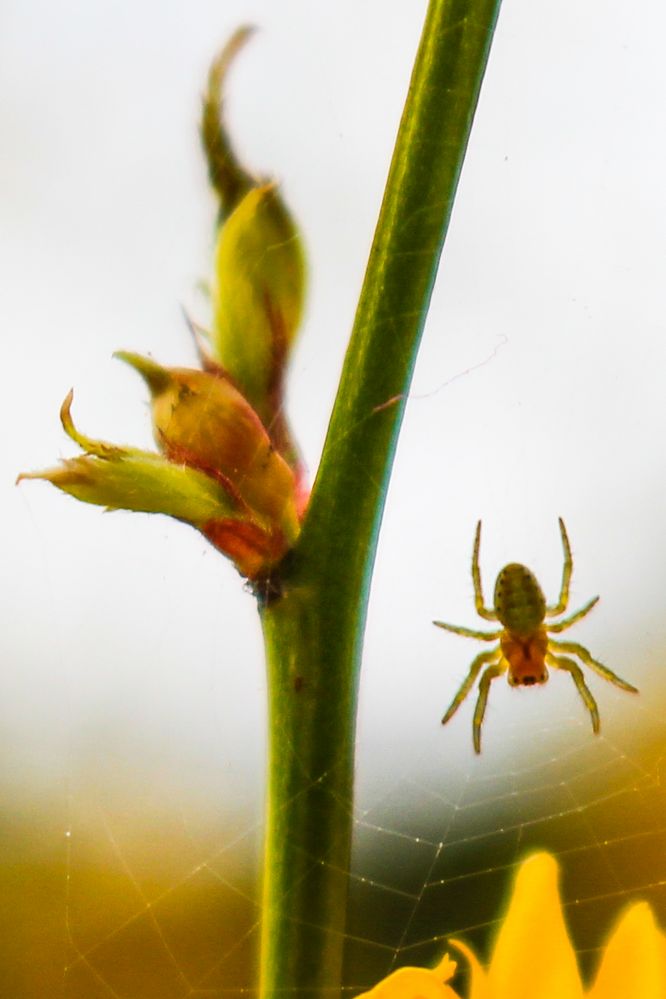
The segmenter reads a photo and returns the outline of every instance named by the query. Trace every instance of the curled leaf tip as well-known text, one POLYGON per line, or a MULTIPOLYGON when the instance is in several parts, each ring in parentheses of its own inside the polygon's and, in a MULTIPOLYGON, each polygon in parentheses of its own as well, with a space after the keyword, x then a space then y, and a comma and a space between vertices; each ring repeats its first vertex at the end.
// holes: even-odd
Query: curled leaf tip
POLYGON ((203 100, 201 124, 201 137, 207 161, 210 181, 220 199, 220 216, 225 218, 253 184, 253 178, 236 157, 223 119, 223 90, 229 68, 236 55, 256 30, 253 26, 247 25, 237 29, 212 63, 209 71, 207 87, 203 100))
POLYGON ((80 432, 75 425, 71 413, 71 407, 75 392, 70 388, 60 408, 60 417, 63 428, 68 436, 87 454, 104 459, 110 459, 123 453, 123 449, 110 443, 88 437, 80 432))
POLYGON ((59 413, 60 419, 64 430, 71 439, 78 443, 77 434, 71 415, 71 407, 74 396, 74 389, 70 388, 61 405, 59 413))
POLYGON ((65 397, 61 406, 60 412, 61 420, 63 419, 63 413, 69 413, 74 396, 74 388, 70 388, 65 397))
POLYGON ((246 24, 238 27, 232 34, 213 61, 209 70, 208 85, 209 91, 217 91, 219 96, 229 67, 237 54, 258 30, 257 25, 246 24))

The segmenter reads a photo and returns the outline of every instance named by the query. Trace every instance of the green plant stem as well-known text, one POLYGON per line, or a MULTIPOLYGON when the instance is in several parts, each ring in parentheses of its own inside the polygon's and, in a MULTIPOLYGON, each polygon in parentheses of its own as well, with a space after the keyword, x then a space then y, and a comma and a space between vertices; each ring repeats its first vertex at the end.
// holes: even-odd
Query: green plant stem
POLYGON ((400 126, 386 190, 325 447, 310 506, 299 542, 279 573, 282 595, 262 607, 269 684, 269 763, 261 965, 261 999, 295 991, 303 999, 335 995, 340 985, 352 823, 354 742, 358 673, 370 576, 398 432, 501 0, 431 0, 400 126))

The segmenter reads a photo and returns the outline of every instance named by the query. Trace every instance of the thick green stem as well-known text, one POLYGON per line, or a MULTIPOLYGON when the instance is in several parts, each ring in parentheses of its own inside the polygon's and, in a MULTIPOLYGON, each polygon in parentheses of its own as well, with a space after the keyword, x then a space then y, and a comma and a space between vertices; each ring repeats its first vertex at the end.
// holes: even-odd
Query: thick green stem
POLYGON ((404 110, 380 216, 313 497, 298 545, 281 569, 278 583, 282 594, 261 608, 268 663, 270 739, 261 974, 261 999, 296 990, 300 999, 314 999, 336 992, 340 986, 353 800, 353 758, 358 672, 370 577, 396 440, 490 46, 500 0, 431 0, 404 110))

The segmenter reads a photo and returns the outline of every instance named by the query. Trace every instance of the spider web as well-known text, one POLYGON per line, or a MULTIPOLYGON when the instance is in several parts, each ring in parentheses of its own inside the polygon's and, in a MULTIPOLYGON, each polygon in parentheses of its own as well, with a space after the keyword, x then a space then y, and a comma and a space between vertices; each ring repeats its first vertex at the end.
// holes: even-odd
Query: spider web
MULTIPOLYGON (((432 965, 447 947, 448 937, 462 937, 487 961, 517 864, 534 849, 548 849, 559 858, 566 915, 585 975, 597 964, 600 943, 624 906, 637 897, 649 900, 662 923, 666 923, 666 799, 661 707, 664 693, 631 674, 645 694, 637 699, 588 674, 601 711, 602 733, 596 738, 568 676, 554 675, 546 688, 511 690, 503 681, 493 685, 483 732, 483 753, 477 758, 471 750, 472 695, 444 730, 438 723, 478 646, 431 629, 432 646, 418 645, 415 670, 404 668, 411 647, 388 649, 381 636, 396 604, 407 605, 410 583, 401 572, 405 593, 395 591, 395 577, 380 564, 368 626, 359 727, 357 797, 353 807, 354 835, 343 991, 353 996, 401 965, 432 965), (395 686, 391 700, 383 696, 388 681, 395 686)), ((41 876, 44 894, 52 893, 48 918, 41 915, 45 960, 29 959, 12 992, 22 999, 45 994, 71 999, 211 999, 254 994, 261 922, 259 873, 262 838, 261 745, 251 774, 239 764, 248 751, 232 729, 203 754, 210 772, 197 774, 191 761, 178 761, 192 733, 182 732, 164 757, 167 742, 148 745, 129 731, 108 731, 93 749, 73 746, 65 766, 66 786, 51 812, 59 817, 41 835, 47 855, 58 858, 41 876)), ((150 657, 183 672, 175 641, 192 630, 192 622, 179 621, 176 608, 186 595, 173 593, 170 551, 156 604, 164 608, 158 636, 150 626, 150 657)), ((218 706, 237 701, 226 670, 211 693, 206 670, 194 678, 193 714, 224 730, 239 709, 218 706)), ((209 659, 212 671, 229 650, 206 638, 193 660, 209 659)), ((396 629, 403 635, 422 634, 425 614, 417 592, 415 618, 396 629)), ((384 527, 384 553, 400 551, 391 531, 405 529, 389 515, 384 527)), ((612 665, 625 661, 622 650, 607 657, 597 636, 589 646, 612 665)), ((561 566, 556 558, 546 590, 555 593, 561 566)), ((637 660, 655 663, 657 651, 643 647, 637 660)), ((61 669, 65 671, 66 636, 59 630, 61 669)), ((15 838, 35 838, 34 828, 18 826, 15 838)), ((135 731, 144 727, 151 709, 143 707, 135 731)), ((465 994, 465 968, 461 967, 455 985, 465 994)), ((31 847, 30 869, 39 863, 39 848, 31 847)), ((132 530, 133 519, 124 518, 119 531, 132 530)), ((155 566, 147 565, 146 578, 154 585, 155 566)), ((163 547, 162 527, 155 527, 155 542, 163 547)), ((44 584, 55 594, 55 573, 44 584)), ((34 955, 35 930, 26 953, 34 955)), ((557 557, 557 536, 548 541, 557 557)), ((257 739, 264 725, 255 717, 257 739)))
MULTIPOLYGON (((638 210, 632 193, 661 189, 661 147, 648 144, 651 155, 637 160, 634 152, 653 134, 654 109, 645 94, 660 95, 657 77, 648 70, 664 63, 641 45, 658 37, 639 21, 632 36, 619 6, 612 33, 600 46, 594 17, 587 41, 578 7, 551 25, 560 45, 549 73, 533 73, 533 45, 515 28, 516 49, 504 48, 511 81, 530 78, 534 110, 500 87, 485 121, 499 122, 501 134, 483 130, 480 114, 466 165, 479 217, 464 229, 463 256, 448 253, 449 300, 454 303, 446 318, 433 319, 435 329, 465 330, 465 340, 474 339, 471 327, 510 330, 512 342, 526 344, 523 362, 504 348, 495 356, 495 395, 483 370, 468 402, 445 412, 461 384, 437 377, 414 396, 440 403, 411 435, 403 428, 405 484, 392 483, 405 530, 385 546, 399 551, 406 534, 421 568, 432 561, 434 539, 414 537, 413 523, 435 525, 443 518, 440 488, 447 491, 447 527, 464 522, 472 498, 494 493, 484 508, 542 523, 544 483, 549 483, 549 518, 571 509, 573 492, 589 492, 590 466, 596 466, 590 517, 614 543, 602 556, 632 577, 635 604, 655 602, 655 620, 661 620, 663 590, 651 557, 660 545, 662 480, 646 428, 661 426, 662 276, 651 265, 660 258, 662 231, 656 223, 639 234, 632 223, 659 214, 638 210), (587 143, 573 145, 568 167, 561 157, 561 125, 543 110, 553 104, 569 123, 566 108, 582 108, 581 132, 596 136, 606 113, 609 143, 599 142, 599 159, 592 158, 587 143), (458 470, 442 488, 432 480, 419 497, 418 510, 403 501, 425 469, 445 454, 449 468, 458 470), (556 104, 548 81, 555 80, 559 99, 562 52, 577 70, 570 105, 556 104), (497 177, 499 163, 517 162, 515 174, 501 166, 502 176, 496 185, 474 165, 474 143, 497 177), (566 385, 567 403, 541 422, 543 397, 566 385), (618 134, 634 166, 624 176, 611 170, 618 134), (624 260, 647 275, 635 286, 623 280, 624 260), (571 241, 571 218, 589 219, 585 238, 571 241), (567 456, 565 484, 557 492, 556 452, 567 456), (590 41, 609 61, 589 73, 590 41), (536 232, 538 238, 537 269, 524 271, 536 232), (521 500, 508 462, 529 473, 520 482, 521 500), (549 248, 566 246, 571 268, 563 269, 563 255, 549 248), (636 250, 630 259, 616 251, 619 242, 636 250), (521 223, 515 205, 525 202, 527 224, 521 223), (617 530, 640 519, 643 531, 617 530), (455 479, 465 470, 465 486, 456 493, 455 479), (518 117, 507 122, 506 108, 515 105, 518 117), (539 178, 537 188, 528 183, 528 169, 539 178), (603 426, 587 415, 605 413, 603 426), (606 385, 606 399, 590 392, 606 385), (613 194, 614 212, 608 213, 608 195, 613 194), (479 294, 478 275, 483 274, 484 292, 479 294), (588 239, 598 227, 599 244, 588 239)), ((596 739, 566 677, 553 678, 544 691, 509 691, 504 683, 493 686, 479 759, 471 751, 471 702, 443 731, 437 722, 466 670, 465 643, 432 635, 432 648, 402 646, 392 657, 377 641, 379 623, 402 611, 407 594, 373 594, 374 619, 369 622, 361 716, 345 980, 348 994, 374 983, 398 964, 428 962, 442 954, 447 935, 464 936, 486 959, 516 863, 531 849, 546 847, 558 854, 566 913, 584 968, 594 967, 599 942, 623 906, 634 897, 647 898, 666 923, 666 801, 664 800, 663 693, 630 672, 643 692, 637 700, 592 679, 592 690, 599 695, 603 731, 596 739), (406 676, 392 703, 381 698, 390 678, 406 676), (438 680, 422 680, 431 662, 437 662, 438 680)), ((236 766, 239 755, 249 753, 233 743, 238 732, 223 733, 206 753, 189 753, 189 741, 195 737, 154 725, 152 737, 132 737, 152 724, 151 710, 173 678, 154 673, 154 688, 140 706, 121 688, 123 717, 119 713, 93 753, 75 745, 62 767, 56 759, 43 784, 3 773, 3 790, 9 790, 4 839, 8 879, 0 938, 5 993, 19 999, 159 999, 253 995, 260 909, 261 773, 236 766)), ((20 95, 9 145, 25 150, 16 174, 33 178, 35 248, 52 231, 42 281, 56 275, 42 296, 46 312, 33 312, 35 258, 27 253, 28 202, 15 197, 19 253, 12 249, 9 260, 27 258, 25 271, 7 283, 22 290, 16 313, 4 325, 22 331, 8 346, 31 344, 27 363, 33 402, 40 396, 33 332, 41 324, 47 336, 41 350, 49 369, 62 363, 44 345, 59 340, 59 351, 89 339, 89 316, 96 316, 96 337, 102 337, 101 300, 109 327, 108 352, 125 343, 143 344, 148 312, 145 283, 154 284, 155 301, 162 303, 173 274, 149 269, 156 245, 175 246, 171 228, 159 229, 167 191, 170 204, 191 204, 191 192, 155 188, 153 216, 147 216, 143 192, 129 216, 142 256, 128 253, 127 221, 117 209, 125 189, 114 185, 117 175, 132 190, 147 190, 129 156, 126 175, 114 156, 118 148, 145 149, 145 124, 153 128, 156 107, 169 108, 169 135, 183 135, 191 124, 192 102, 175 123, 176 92, 164 90, 186 50, 164 44, 160 17, 145 32, 127 30, 136 21, 136 9, 118 5, 121 19, 110 23, 94 17, 73 54, 53 40, 70 38, 55 7, 54 29, 30 10, 26 19, 37 29, 15 50, 31 86, 22 89, 13 78, 7 93, 20 95), (71 112, 50 176, 72 177, 77 202, 48 187, 42 165, 54 155, 53 134, 43 127, 45 86, 71 112), (129 70, 147 66, 156 83, 144 116, 136 99, 147 78, 129 70), (119 75, 117 52, 106 43, 113 34, 132 42, 119 75), (111 91, 96 88, 105 75, 123 85, 124 100, 111 99, 111 91), (128 259, 125 277, 115 267, 99 267, 113 246, 118 260, 128 259), (126 282, 131 316, 110 306, 126 282), (108 116, 116 102, 130 132, 115 131, 108 116), (83 214, 96 218, 94 231, 70 213, 83 195, 83 214), (94 186, 87 182, 91 161, 98 171, 105 157, 111 166, 94 186), (62 205, 62 215, 48 215, 48 201, 62 205), (53 86, 63 67, 70 87, 53 86), (40 127, 27 129, 29 109, 40 127), (78 108, 76 91, 89 102, 78 108), (61 265, 70 252, 74 266, 61 265)), ((83 525, 98 520, 98 513, 60 506, 57 531, 45 529, 40 551, 51 546, 48 605, 66 581, 79 580, 75 593, 63 595, 62 621, 77 615, 88 625, 75 636, 61 632, 41 672, 21 653, 20 638, 14 638, 6 662, 31 677, 23 717, 45 728, 58 718, 62 728, 75 728, 76 702, 71 711, 60 710, 55 685, 65 673, 71 643, 90 673, 102 673, 117 629, 94 604, 107 603, 111 584, 104 574, 104 592, 88 595, 80 580, 102 579, 107 554, 83 525), (56 703, 52 713, 39 706, 38 689, 56 703)), ((126 517, 108 551, 129 536, 126 560, 132 566, 132 601, 154 590, 158 578, 170 579, 159 599, 145 604, 151 654, 134 653, 134 662, 161 660, 162 670, 177 660, 177 597, 166 598, 178 576, 172 533, 166 557, 157 555, 165 530, 126 517)), ((355 287, 354 261, 347 276, 336 268, 329 299, 321 298, 309 363, 334 369, 326 344, 336 343, 345 309, 340 310, 341 288, 355 287)), ((32 590, 5 615, 19 633, 50 630, 32 597, 44 566, 26 572, 29 530, 18 563, 32 590)), ((212 690, 202 673, 192 679, 192 715, 199 723, 210 703, 241 704, 231 689, 233 669, 224 669, 224 687, 212 690)), ((433 615, 473 625, 446 602, 424 612, 425 596, 400 626, 405 635, 419 634, 433 615)), ((344 190, 347 199, 358 186, 362 193, 350 213, 374 210, 357 168, 368 160, 367 124, 362 114, 363 155, 345 155, 353 180, 344 190)), ((424 362, 427 371, 472 371, 497 345, 494 334, 477 358, 444 363, 433 354, 424 362)), ((358 86, 377 75, 369 74, 367 41, 359 33, 361 77, 349 75, 353 106, 359 105, 358 86)), ((176 155, 145 157, 145 176, 152 185, 176 155)), ((202 54, 219 37, 219 4, 203 31, 202 54)), ((184 274, 196 258, 199 235, 190 244, 178 228, 184 274)), ((8 460, 7 482, 37 449, 36 443, 8 460)), ((319 429, 311 415, 294 421, 319 449, 319 429)), ((329 216, 313 259, 325 262, 331 241, 329 216)), ((209 619, 200 607, 180 628, 189 634, 209 619)), ((633 594, 613 583, 624 616, 633 594)), ((41 435, 59 398, 35 418, 41 435)), ((313 108, 340 106, 313 89, 313 108)), ((70 356, 56 381, 84 380, 72 372, 70 356)), ((2 733, 11 732, 7 697, 2 697, 2 733)), ((388 48, 390 80, 397 80, 396 54, 388 48)), ((316 175, 310 207, 321 200, 321 181, 316 175)), ((211 671, 223 662, 220 649, 210 650, 211 671)), ((659 649, 641 655, 653 667, 660 662, 659 649)), ((610 666, 621 667, 630 657, 608 656, 610 666)), ((638 635, 641 622, 636 608, 629 628, 638 635)), ((606 661, 600 642, 589 641, 592 652, 606 661)), ((180 350, 182 330, 173 331, 174 350, 180 350)), ((312 161, 329 162, 330 145, 312 161)), ((15 401, 11 413, 24 412, 24 399, 15 401)), ((186 38, 194 23, 185 7, 186 38)), ((507 44, 512 31, 499 33, 497 43, 507 44)), ((339 41, 350 44, 345 19, 339 41)), ((456 212, 460 224, 466 200, 461 197, 456 212)), ((310 379, 314 396, 322 391, 316 377, 310 379)), ((140 626, 123 622, 126 637, 140 626)), ((272 152, 256 161, 276 164, 272 152)), ((260 741, 261 725, 247 723, 260 741)), ((6 517, 15 533, 18 517, 6 517)), ((86 684, 77 673, 71 686, 86 684)), ((169 357, 169 340, 159 350, 169 357)))
MULTIPOLYGON (((447 769, 442 761, 442 730, 425 733, 417 766, 412 756, 402 772, 377 773, 361 725, 359 787, 354 815, 355 839, 350 878, 350 915, 346 938, 346 992, 353 995, 403 964, 430 964, 442 954, 449 936, 463 937, 486 959, 516 865, 530 851, 544 847, 557 854, 563 872, 562 887, 566 916, 587 974, 597 961, 599 943, 625 904, 636 897, 648 899, 663 922, 666 918, 666 794, 663 787, 664 755, 660 740, 644 737, 659 724, 658 708, 642 704, 634 735, 620 724, 624 709, 620 692, 606 699, 602 734, 595 739, 582 712, 550 720, 523 720, 520 730, 505 735, 501 753, 490 750, 447 769)), ((192 801, 183 787, 156 785, 150 772, 134 773, 133 794, 114 792, 104 780, 96 787, 70 770, 66 825, 50 834, 62 847, 63 960, 58 987, 49 993, 69 999, 144 999, 153 995, 198 999, 253 994, 260 919, 257 873, 262 831, 258 793, 252 788, 229 816, 222 801, 216 814, 192 801)), ((485 738, 491 745, 505 716, 499 709, 485 738)))
MULTIPOLYGON (((621 746, 603 734, 591 739, 586 719, 570 717, 547 726, 526 723, 521 734, 530 752, 466 767, 452 779, 423 760, 423 775, 404 777, 358 817, 353 871, 350 933, 354 938, 348 950, 350 976, 367 985, 401 964, 431 965, 446 947, 447 937, 463 937, 487 960, 516 866, 528 853, 545 848, 556 854, 562 869, 562 890, 566 915, 584 972, 589 974, 597 962, 599 944, 630 896, 648 899, 663 922, 666 911, 666 798, 662 784, 664 754, 658 742, 649 750, 626 739, 621 746)), ((609 729, 616 720, 612 710, 605 712, 609 729)))
MULTIPOLYGON (((566 915, 584 973, 589 976, 598 960, 599 946, 624 906, 637 897, 649 900, 662 923, 666 923, 666 802, 661 693, 634 698, 595 677, 586 676, 601 705, 602 730, 597 738, 567 676, 553 676, 546 688, 510 690, 504 681, 493 685, 483 735, 483 753, 477 758, 471 750, 472 694, 444 730, 438 722, 467 668, 471 644, 432 630, 436 678, 413 679, 398 649, 390 662, 379 638, 389 611, 380 573, 368 627, 359 725, 357 798, 353 807, 354 835, 343 991, 353 996, 401 965, 432 965, 442 954, 450 937, 462 937, 487 961, 517 865, 534 849, 548 849, 559 858, 566 915), (404 678, 392 701, 381 700, 388 676, 404 678)), ((219 742, 209 774, 201 775, 170 751, 171 779, 164 779, 164 745, 147 754, 145 743, 128 734, 107 734, 81 771, 82 747, 73 748, 65 768, 67 788, 53 810, 61 819, 42 834, 58 861, 46 880, 57 900, 43 930, 52 967, 27 968, 13 992, 22 999, 46 993, 68 999, 212 999, 256 994, 256 959, 261 925, 259 872, 263 833, 260 766, 249 777, 238 764, 247 746, 235 747, 232 734, 219 742)), ((211 697, 204 673, 199 676, 196 712, 211 710, 234 694, 219 687, 211 697)), ((154 656, 165 655, 173 638, 165 619, 154 656)), ((461 966, 455 985, 465 994, 465 969, 461 966)), ((386 551, 394 549, 388 517, 386 551)), ((654 650, 643 650, 639 656, 654 662, 654 650)), ((208 647, 212 662, 219 661, 219 649, 208 647)))

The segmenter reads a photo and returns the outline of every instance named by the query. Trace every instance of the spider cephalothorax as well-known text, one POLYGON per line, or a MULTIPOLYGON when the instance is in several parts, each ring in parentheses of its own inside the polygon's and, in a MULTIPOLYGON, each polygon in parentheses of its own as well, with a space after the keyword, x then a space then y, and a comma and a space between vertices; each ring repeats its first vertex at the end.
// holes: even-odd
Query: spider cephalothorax
POLYGON ((577 643, 556 640, 549 635, 560 633, 587 615, 600 598, 595 596, 579 610, 557 622, 548 620, 564 613, 568 605, 569 587, 573 564, 570 546, 564 522, 560 517, 559 523, 564 555, 562 582, 557 604, 549 606, 534 574, 526 566, 511 562, 499 572, 495 586, 493 606, 491 610, 484 605, 479 564, 481 521, 477 524, 472 561, 475 607, 480 617, 490 621, 498 621, 504 626, 497 631, 486 632, 435 621, 434 625, 456 634, 497 643, 490 651, 479 654, 473 661, 467 676, 442 720, 446 725, 470 691, 480 673, 479 694, 473 718, 473 737, 475 752, 480 753, 481 728, 491 681, 505 672, 511 686, 542 684, 548 680, 547 665, 570 673, 590 715, 594 732, 599 733, 600 724, 597 704, 584 679, 581 667, 565 653, 573 654, 602 677, 627 691, 638 692, 635 688, 592 657, 588 650, 577 643))

